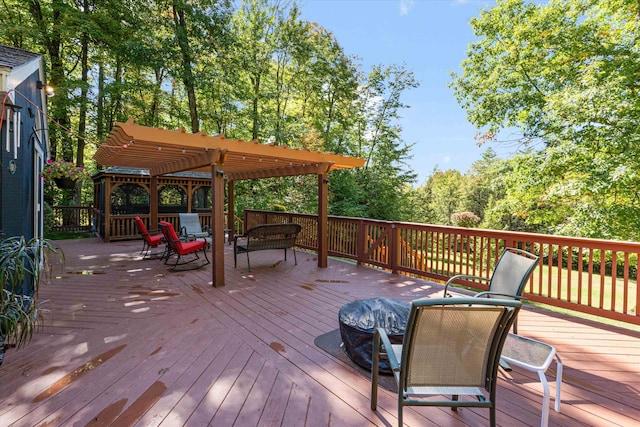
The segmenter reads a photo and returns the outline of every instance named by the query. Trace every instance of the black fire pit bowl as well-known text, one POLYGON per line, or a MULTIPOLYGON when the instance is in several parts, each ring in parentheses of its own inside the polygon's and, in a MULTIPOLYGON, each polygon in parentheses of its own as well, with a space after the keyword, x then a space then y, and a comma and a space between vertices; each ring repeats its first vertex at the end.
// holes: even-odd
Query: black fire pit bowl
MULTIPOLYGON (((375 329, 381 327, 385 329, 392 343, 401 345, 410 309, 410 303, 384 298, 373 298, 371 299, 358 300, 345 304, 339 311, 339 321, 341 337, 346 352, 352 361, 366 369, 371 370, 372 362, 372 342, 375 329)), ((379 372, 387 374, 392 373, 387 360, 381 360, 379 372)))

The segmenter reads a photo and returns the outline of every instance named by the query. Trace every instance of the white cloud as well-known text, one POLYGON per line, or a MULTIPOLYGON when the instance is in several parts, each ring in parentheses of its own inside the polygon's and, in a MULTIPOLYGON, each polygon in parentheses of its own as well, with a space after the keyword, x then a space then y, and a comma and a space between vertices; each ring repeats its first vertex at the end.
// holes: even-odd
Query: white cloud
POLYGON ((451 157, 449 156, 445 156, 443 159, 443 163, 445 163, 445 164, 450 162, 451 161, 451 157))
POLYGON ((407 15, 410 11, 413 6, 415 0, 400 0, 400 12, 401 16, 407 15))

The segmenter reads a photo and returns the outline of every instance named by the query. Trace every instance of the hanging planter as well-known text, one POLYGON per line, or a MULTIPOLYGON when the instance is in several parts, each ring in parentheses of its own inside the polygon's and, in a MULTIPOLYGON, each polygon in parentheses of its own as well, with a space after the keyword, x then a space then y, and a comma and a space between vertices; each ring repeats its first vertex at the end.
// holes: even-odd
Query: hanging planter
POLYGON ((70 178, 64 177, 62 178, 54 178, 54 181, 57 187, 61 189, 74 189, 76 181, 70 178))
POLYGON ((61 189, 75 189, 76 181, 81 180, 90 180, 90 173, 82 167, 77 166, 73 163, 62 160, 56 161, 48 160, 41 173, 41 176, 46 183, 54 184, 61 189))

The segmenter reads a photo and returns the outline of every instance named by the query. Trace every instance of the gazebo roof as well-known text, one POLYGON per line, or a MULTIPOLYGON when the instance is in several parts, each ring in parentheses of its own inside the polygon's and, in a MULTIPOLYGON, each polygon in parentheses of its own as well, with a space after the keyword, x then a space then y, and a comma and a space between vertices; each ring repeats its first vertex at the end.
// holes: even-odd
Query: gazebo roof
POLYGON ((309 174, 322 174, 337 169, 359 167, 364 165, 364 159, 332 154, 258 143, 257 141, 249 142, 225 138, 223 135, 210 136, 203 133, 193 134, 187 133, 182 129, 177 131, 148 127, 135 124, 131 118, 125 123, 116 123, 111 131, 94 156, 95 160, 102 165, 131 167, 148 169, 151 176, 168 174, 188 170, 195 171, 211 172, 211 166, 216 165, 217 170, 222 170, 229 180, 258 179, 263 178, 309 174))

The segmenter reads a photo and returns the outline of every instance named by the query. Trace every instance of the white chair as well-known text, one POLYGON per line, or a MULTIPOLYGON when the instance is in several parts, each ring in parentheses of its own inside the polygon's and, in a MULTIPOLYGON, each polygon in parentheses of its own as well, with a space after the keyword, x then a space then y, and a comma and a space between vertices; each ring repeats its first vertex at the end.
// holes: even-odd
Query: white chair
POLYGON ((210 239, 208 239, 211 234, 208 226, 202 227, 200 221, 198 213, 179 213, 180 231, 180 237, 188 239, 203 238, 210 243, 210 239))

